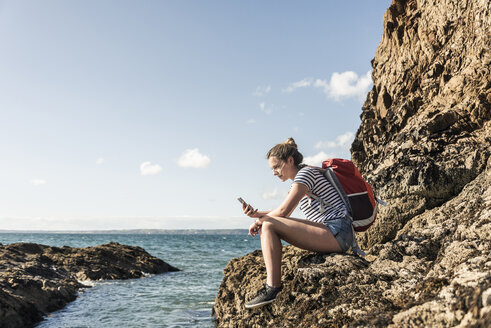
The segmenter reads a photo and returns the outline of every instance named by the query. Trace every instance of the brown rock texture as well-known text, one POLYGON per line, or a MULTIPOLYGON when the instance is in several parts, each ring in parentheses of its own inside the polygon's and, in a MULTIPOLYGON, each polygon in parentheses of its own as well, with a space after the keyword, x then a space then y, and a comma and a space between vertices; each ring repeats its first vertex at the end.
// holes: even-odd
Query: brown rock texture
POLYGON ((365 259, 351 255, 319 254, 301 250, 291 246, 284 247, 282 279, 284 288, 273 304, 254 310, 244 309, 245 302, 253 297, 266 278, 261 251, 256 251, 244 257, 231 260, 224 271, 225 277, 219 289, 215 303, 214 312, 218 327, 436 327, 490 327, 491 321, 491 161, 487 170, 467 185, 459 195, 442 206, 425 212, 415 217, 389 242, 372 246, 365 259))
POLYGON ((356 234, 360 244, 368 253, 365 259, 352 255, 318 254, 284 246, 282 280, 285 287, 273 304, 254 310, 244 309, 244 303, 254 296, 265 280, 265 269, 260 250, 230 261, 224 271, 225 277, 219 289, 213 310, 218 327, 491 327, 491 109, 490 40, 491 2, 456 0, 439 1, 417 0, 394 0, 383 18, 384 34, 372 63, 374 85, 367 97, 361 116, 362 122, 352 146, 352 158, 362 173, 373 185, 378 196, 387 202, 389 206, 381 207, 377 221, 367 232, 356 234))
POLYGON ((415 0, 409 1, 394 1, 386 13, 383 21, 384 33, 372 64, 374 85, 367 97, 361 116, 362 122, 352 146, 352 158, 362 173, 373 185, 378 196, 386 201, 390 206, 381 207, 377 224, 359 239, 360 245, 366 247, 392 239, 408 220, 428 209, 441 205, 459 193, 465 185, 477 177, 485 168, 490 153, 491 83, 490 65, 491 29, 491 6, 489 0, 462 0, 440 1, 415 0))
POLYGON ((73 301, 76 297, 78 289, 88 287, 79 281, 88 280, 105 280, 139 278, 147 274, 155 274, 178 270, 165 262, 152 256, 140 247, 123 245, 113 242, 108 244, 86 248, 54 247, 30 243, 17 243, 6 245, 0 245, 0 327, 29 327, 42 320, 43 315, 62 308, 69 302, 73 301))

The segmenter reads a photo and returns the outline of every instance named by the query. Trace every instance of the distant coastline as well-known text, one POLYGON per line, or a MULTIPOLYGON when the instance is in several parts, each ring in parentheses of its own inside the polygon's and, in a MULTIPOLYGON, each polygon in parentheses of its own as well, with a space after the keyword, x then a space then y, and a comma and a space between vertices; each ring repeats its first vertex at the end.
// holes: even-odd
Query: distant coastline
POLYGON ((48 230, 0 230, 0 233, 37 233, 70 234, 166 234, 199 235, 214 235, 218 234, 229 235, 249 234, 247 229, 123 229, 121 230, 48 230))

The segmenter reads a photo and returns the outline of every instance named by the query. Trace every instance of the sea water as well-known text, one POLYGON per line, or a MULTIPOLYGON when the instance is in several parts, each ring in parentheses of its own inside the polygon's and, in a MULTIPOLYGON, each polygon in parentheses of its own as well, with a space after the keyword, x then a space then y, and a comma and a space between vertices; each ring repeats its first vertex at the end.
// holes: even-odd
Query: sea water
POLYGON ((0 243, 5 244, 17 242, 30 242, 54 246, 82 247, 99 245, 113 241, 123 244, 140 246, 153 255, 178 268, 183 271, 152 275, 139 279, 89 282, 93 287, 80 290, 78 297, 64 308, 47 316, 44 321, 38 324, 36 328, 73 327, 214 327, 211 312, 219 286, 223 278, 223 269, 232 258, 244 255, 256 249, 260 249, 260 240, 244 234, 235 235, 225 234, 103 234, 19 233, 1 233, 0 243))

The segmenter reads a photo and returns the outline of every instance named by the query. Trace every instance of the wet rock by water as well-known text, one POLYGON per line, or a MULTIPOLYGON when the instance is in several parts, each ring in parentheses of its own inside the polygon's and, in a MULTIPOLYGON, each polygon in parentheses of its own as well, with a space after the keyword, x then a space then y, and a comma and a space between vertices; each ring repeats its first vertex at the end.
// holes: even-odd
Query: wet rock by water
POLYGON ((42 320, 43 316, 50 312, 63 308, 67 303, 73 301, 76 297, 78 289, 87 287, 82 282, 88 280, 106 280, 139 278, 147 274, 155 274, 179 270, 157 258, 153 257, 140 247, 123 245, 113 242, 103 245, 83 248, 61 247, 53 247, 31 243, 17 243, 6 245, 0 245, 0 327, 29 327, 42 320))

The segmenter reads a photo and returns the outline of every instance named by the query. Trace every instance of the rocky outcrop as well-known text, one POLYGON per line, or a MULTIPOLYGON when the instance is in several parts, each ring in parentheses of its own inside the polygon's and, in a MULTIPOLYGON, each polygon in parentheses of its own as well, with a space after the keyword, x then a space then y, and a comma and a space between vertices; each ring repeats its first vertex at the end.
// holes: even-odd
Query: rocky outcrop
POLYGON ((379 197, 385 200, 390 205, 381 208, 377 224, 359 240, 362 247, 370 247, 376 243, 391 240, 410 219, 426 210, 439 206, 457 195, 465 185, 477 177, 485 168, 490 152, 491 136, 490 131, 491 105, 491 53, 491 6, 488 0, 463 0, 441 1, 419 0, 397 1, 393 2, 383 18, 384 33, 372 64, 373 68, 373 87, 367 97, 361 116, 362 122, 352 146, 352 158, 366 178, 372 182, 379 197))
POLYGON ((122 245, 113 242, 108 244, 87 248, 53 247, 30 243, 17 243, 6 245, 0 245, 0 327, 29 327, 42 320, 43 315, 62 308, 68 303, 75 299, 79 288, 89 287, 82 283, 86 280, 105 280, 139 278, 147 274, 155 274, 178 270, 165 262, 148 254, 145 250, 139 247, 122 245))
POLYGON ((491 3, 487 0, 462 1, 394 0, 383 19, 384 33, 372 64, 374 85, 363 106, 362 122, 352 146, 352 157, 362 173, 374 186, 378 196, 390 204, 381 208, 375 225, 366 232, 357 235, 361 246, 368 252, 365 259, 352 255, 316 254, 288 246, 284 248, 282 280, 285 287, 273 304, 254 310, 245 310, 244 303, 253 296, 265 280, 265 270, 260 250, 232 261, 225 268, 225 277, 219 289, 213 310, 218 327, 491 327, 491 108, 490 39, 491 3))
POLYGON ((219 289, 215 303, 214 312, 218 327, 423 327, 491 327, 491 162, 487 170, 466 186, 458 196, 442 206, 428 211, 415 217, 389 242, 373 246, 364 259, 352 255, 318 254, 300 250, 291 246, 284 247, 282 279, 284 288, 273 304, 254 310, 244 309, 244 302, 252 298, 265 280, 265 270, 261 252, 256 251, 244 257, 233 259, 224 270, 225 277, 219 289))

